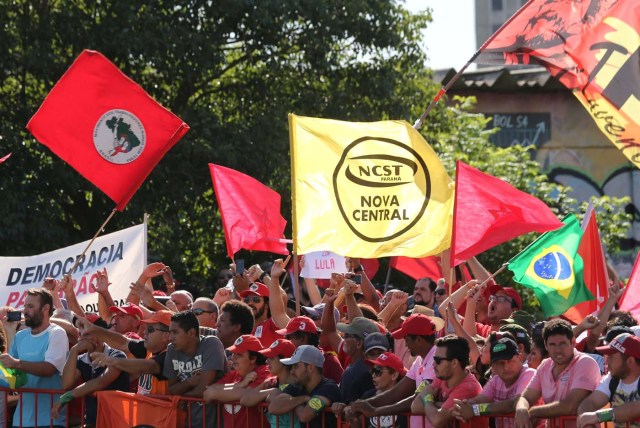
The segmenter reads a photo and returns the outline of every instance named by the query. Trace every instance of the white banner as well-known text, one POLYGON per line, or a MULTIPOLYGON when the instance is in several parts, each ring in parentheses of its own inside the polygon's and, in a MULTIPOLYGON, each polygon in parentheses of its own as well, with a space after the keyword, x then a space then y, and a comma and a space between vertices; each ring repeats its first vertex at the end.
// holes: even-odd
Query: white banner
POLYGON ((346 271, 345 261, 345 257, 328 251, 318 251, 305 254, 304 259, 304 267, 301 271, 300 275, 304 278, 323 279, 331 279, 331 273, 340 273, 346 271))
POLYGON ((72 268, 76 260, 80 257, 80 262, 73 275, 74 289, 79 302, 86 312, 97 312, 97 295, 89 285, 95 284, 97 271, 106 268, 111 285, 109 288, 112 296, 117 305, 124 304, 129 291, 130 284, 136 281, 146 265, 146 223, 120 231, 98 237, 89 249, 84 257, 79 256, 89 243, 87 241, 40 255, 24 257, 0 257, 0 304, 20 309, 24 306, 24 301, 28 288, 41 287, 46 276, 59 279, 72 268))

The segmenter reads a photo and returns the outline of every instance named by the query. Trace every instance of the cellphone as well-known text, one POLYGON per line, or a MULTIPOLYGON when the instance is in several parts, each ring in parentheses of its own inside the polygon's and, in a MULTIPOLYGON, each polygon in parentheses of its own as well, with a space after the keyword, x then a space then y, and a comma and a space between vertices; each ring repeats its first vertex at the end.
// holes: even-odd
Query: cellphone
POLYGON ((355 283, 356 284, 361 284, 362 275, 353 275, 352 279, 355 283))
POLYGON ((7 312, 7 321, 20 321, 22 316, 22 315, 21 311, 9 311, 11 312, 7 312))
POLYGON ((236 273, 242 275, 245 269, 244 260, 242 259, 237 259, 236 262, 236 273))

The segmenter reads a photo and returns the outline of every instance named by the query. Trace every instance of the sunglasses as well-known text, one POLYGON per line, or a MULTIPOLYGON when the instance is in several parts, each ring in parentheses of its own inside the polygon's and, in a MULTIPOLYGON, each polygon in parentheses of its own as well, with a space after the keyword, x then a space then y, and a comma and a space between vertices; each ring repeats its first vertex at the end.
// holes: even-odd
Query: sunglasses
POLYGON ((162 332, 166 332, 170 331, 168 329, 164 329, 156 328, 151 325, 149 325, 146 330, 147 334, 151 334, 156 331, 162 332))
POLYGON ((385 370, 381 367, 377 366, 370 370, 370 373, 372 377, 377 377, 381 376, 384 371, 385 370))
POLYGON ((440 365, 439 364, 444 361, 450 361, 454 359, 452 358, 442 357, 434 356, 433 358, 436 365, 440 365))
POLYGON ((436 296, 437 295, 444 295, 446 294, 446 290, 444 289, 439 289, 434 292, 436 296))
POLYGON ((195 308, 197 309, 192 309, 191 312, 192 312, 197 316, 204 314, 202 313, 206 313, 210 314, 215 312, 213 311, 211 311, 205 310, 201 308, 195 308))
POLYGON ((248 303, 247 304, 251 302, 255 303, 259 303, 262 301, 262 297, 258 296, 248 296, 243 299, 244 303, 248 303))

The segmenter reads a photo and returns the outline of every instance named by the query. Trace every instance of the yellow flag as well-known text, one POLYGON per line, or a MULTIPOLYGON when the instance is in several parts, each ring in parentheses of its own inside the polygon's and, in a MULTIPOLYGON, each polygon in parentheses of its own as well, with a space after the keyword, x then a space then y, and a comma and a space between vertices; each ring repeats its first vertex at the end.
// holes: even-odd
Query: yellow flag
POLYGON ((411 257, 420 257, 437 254, 450 247, 450 238, 452 226, 453 183, 434 151, 414 128, 405 121, 386 121, 367 123, 358 123, 296 116, 291 113, 289 117, 292 169, 293 221, 294 252, 301 254, 317 251, 332 251, 340 255, 367 258, 401 255, 411 257))

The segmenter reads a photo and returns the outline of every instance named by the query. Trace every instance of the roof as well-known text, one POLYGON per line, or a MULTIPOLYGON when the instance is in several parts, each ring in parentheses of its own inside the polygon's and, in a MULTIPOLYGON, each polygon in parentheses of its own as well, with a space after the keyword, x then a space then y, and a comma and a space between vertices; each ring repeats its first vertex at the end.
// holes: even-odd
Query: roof
MULTIPOLYGON (((537 91, 544 90, 552 91, 567 90, 564 86, 549 74, 545 68, 540 66, 521 68, 517 68, 501 66, 496 66, 492 67, 486 67, 475 70, 465 71, 462 76, 455 81, 449 91, 450 92, 473 90, 478 91, 484 90, 494 92, 519 92, 523 90, 534 89, 537 91)), ((442 84, 446 84, 456 73, 455 69, 434 70, 434 82, 442 84)))

